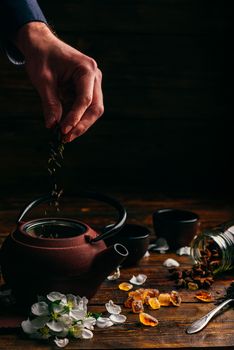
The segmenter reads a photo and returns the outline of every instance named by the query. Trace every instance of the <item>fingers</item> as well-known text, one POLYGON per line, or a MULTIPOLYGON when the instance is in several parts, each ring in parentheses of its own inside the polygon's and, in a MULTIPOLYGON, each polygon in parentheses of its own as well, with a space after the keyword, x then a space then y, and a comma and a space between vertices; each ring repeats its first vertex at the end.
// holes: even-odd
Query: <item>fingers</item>
POLYGON ((88 128, 95 123, 98 118, 102 115, 104 111, 103 100, 103 96, 101 86, 101 73, 98 69, 98 72, 94 83, 93 96, 92 102, 88 108, 86 110, 79 121, 67 135, 65 135, 64 140, 66 142, 70 142, 87 131, 88 128))
POLYGON ((62 106, 56 90, 56 83, 55 85, 53 81, 48 80, 44 80, 38 85, 40 86, 36 86, 41 97, 44 116, 45 118, 45 123, 47 128, 52 128, 57 122, 58 124, 60 120, 62 115, 62 106))
POLYGON ((78 67, 76 72, 73 75, 73 82, 75 86, 76 96, 75 101, 74 101, 71 109, 67 115, 61 122, 61 127, 62 133, 66 135, 78 124, 88 107, 91 105, 93 98, 94 85, 97 67, 96 69, 96 63, 92 66, 78 67))

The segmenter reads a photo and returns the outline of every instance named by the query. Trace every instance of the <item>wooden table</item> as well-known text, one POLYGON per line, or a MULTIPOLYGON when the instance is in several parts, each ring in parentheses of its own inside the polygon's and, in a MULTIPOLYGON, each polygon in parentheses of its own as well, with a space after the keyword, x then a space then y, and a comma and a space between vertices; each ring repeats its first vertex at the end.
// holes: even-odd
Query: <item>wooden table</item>
MULTIPOLYGON (((173 282, 169 278, 168 270, 162 265, 164 260, 169 257, 175 258, 184 267, 191 266, 191 259, 186 256, 179 256, 172 252, 165 254, 151 253, 148 258, 143 258, 138 266, 121 270, 121 275, 118 281, 105 281, 94 298, 90 302, 90 311, 105 312, 104 304, 110 299, 122 306, 122 313, 128 317, 126 323, 106 329, 95 328, 93 340, 75 340, 70 342, 66 349, 102 349, 106 348, 119 349, 136 349, 140 348, 171 349, 179 348, 188 349, 192 348, 215 349, 234 348, 234 324, 233 309, 229 309, 217 317, 201 332, 193 335, 188 335, 184 332, 187 326, 213 308, 214 303, 202 303, 194 298, 195 291, 181 290, 182 303, 180 307, 162 307, 158 310, 151 310, 146 307, 146 311, 157 318, 159 322, 158 327, 147 327, 139 324, 138 315, 132 313, 122 305, 128 293, 118 289, 118 284, 131 278, 133 274, 143 273, 149 276, 143 287, 148 288, 158 288, 160 292, 169 291, 175 288, 173 282)), ((156 209, 170 207, 192 210, 199 214, 202 222, 202 228, 232 219, 234 215, 234 203, 215 199, 189 197, 173 199, 162 195, 151 194, 151 198, 146 196, 130 195, 116 195, 128 209, 129 216, 128 222, 141 223, 152 229, 151 213, 156 209)), ((53 345, 48 343, 42 343, 22 337, 19 331, 13 330, 0 336, 0 350, 18 350, 29 349, 33 350, 52 349, 57 348, 53 345)), ((14 228, 14 221, 20 208, 26 203, 28 198, 13 199, 3 198, 0 205, 0 224, 1 240, 14 228)), ((225 289, 234 278, 233 273, 230 272, 218 277, 210 290, 216 299, 224 293, 225 289)), ((101 211, 97 214, 101 207, 94 204, 91 211, 89 206, 84 207, 82 203, 80 213, 87 217, 87 222, 92 221, 96 223, 104 220, 105 213, 101 211)), ((74 211, 75 198, 70 198, 69 207, 70 212, 74 211)))

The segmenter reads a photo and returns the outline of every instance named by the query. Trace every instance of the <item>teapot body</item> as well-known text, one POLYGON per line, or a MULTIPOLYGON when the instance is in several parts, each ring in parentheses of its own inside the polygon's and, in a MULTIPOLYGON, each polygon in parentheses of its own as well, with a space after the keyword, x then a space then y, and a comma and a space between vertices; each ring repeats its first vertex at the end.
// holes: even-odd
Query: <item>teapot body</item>
POLYGON ((5 239, 0 251, 0 261, 1 269, 4 281, 12 290, 17 302, 22 306, 31 304, 36 301, 38 295, 44 295, 55 290, 66 294, 70 293, 91 298, 95 293, 100 285, 104 280, 125 258, 128 254, 127 248, 117 243, 112 246, 107 248, 103 239, 119 232, 126 220, 126 211, 119 202, 112 198, 101 194, 90 192, 81 192, 80 196, 105 202, 115 208, 118 214, 118 219, 110 228, 99 234, 86 224, 75 219, 59 218, 44 218, 28 221, 22 221, 27 212, 42 203, 49 202, 54 199, 52 195, 41 197, 28 204, 23 210, 18 219, 18 224, 16 230, 5 239))
MULTIPOLYGON (((94 261, 97 256, 106 249, 106 245, 102 240, 92 243, 89 242, 98 234, 86 224, 73 220, 51 218, 46 220, 42 219, 35 220, 27 223, 21 223, 18 227, 16 231, 9 235, 3 244, 1 251, 1 267, 4 280, 12 289, 18 300, 35 299, 36 295, 43 295, 51 291, 56 290, 66 293, 72 293, 91 297, 96 291, 99 284, 100 276, 95 277, 91 272, 94 266, 94 261), (55 237, 42 237, 38 236, 38 232, 46 226, 53 227, 55 237), (57 235, 57 231, 62 231, 63 235, 57 235)), ((101 276, 104 272, 100 271, 101 276)))

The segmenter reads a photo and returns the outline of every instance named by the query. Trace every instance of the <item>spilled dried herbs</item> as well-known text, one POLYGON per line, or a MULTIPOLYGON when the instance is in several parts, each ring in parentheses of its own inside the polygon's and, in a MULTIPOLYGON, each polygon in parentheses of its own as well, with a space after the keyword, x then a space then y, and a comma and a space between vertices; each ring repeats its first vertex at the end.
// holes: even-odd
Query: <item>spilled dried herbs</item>
POLYGON ((187 269, 183 269, 173 268, 169 269, 171 279, 175 280, 175 283, 177 287, 182 288, 186 288, 192 290, 196 290, 201 288, 206 289, 207 289, 213 284, 214 280, 213 273, 211 269, 205 264, 196 264, 191 268, 187 269))

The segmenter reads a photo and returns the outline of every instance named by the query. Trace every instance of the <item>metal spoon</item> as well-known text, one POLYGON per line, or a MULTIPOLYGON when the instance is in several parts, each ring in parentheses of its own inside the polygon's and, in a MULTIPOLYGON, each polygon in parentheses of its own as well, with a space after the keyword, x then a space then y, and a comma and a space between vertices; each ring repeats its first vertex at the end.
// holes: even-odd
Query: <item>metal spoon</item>
POLYGON ((234 301, 234 299, 227 299, 215 308, 201 318, 195 321, 186 329, 186 333, 188 334, 192 334, 198 332, 203 329, 214 316, 222 309, 228 304, 234 301))

